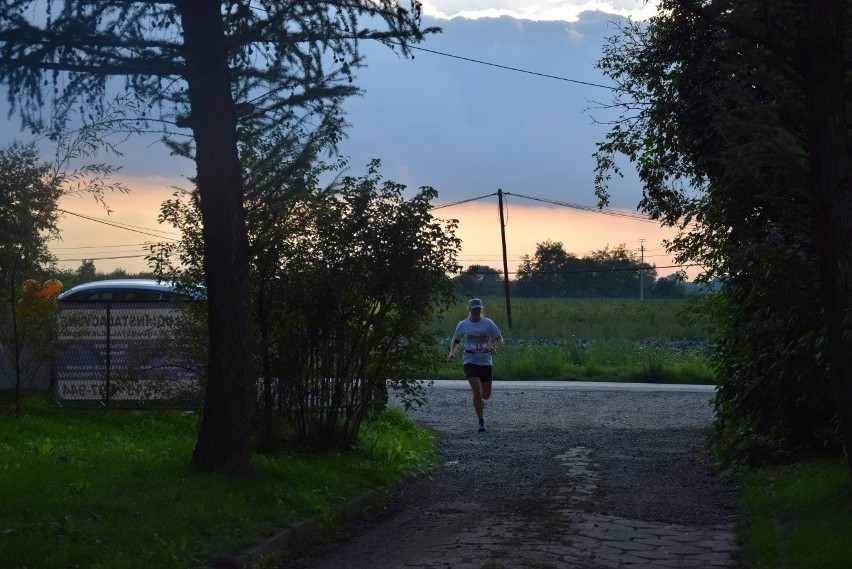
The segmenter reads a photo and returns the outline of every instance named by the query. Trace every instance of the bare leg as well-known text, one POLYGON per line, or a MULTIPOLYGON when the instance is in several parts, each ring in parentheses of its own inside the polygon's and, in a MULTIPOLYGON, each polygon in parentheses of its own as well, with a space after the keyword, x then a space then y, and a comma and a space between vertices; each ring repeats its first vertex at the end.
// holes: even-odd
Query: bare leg
POLYGON ((473 406, 479 419, 484 420, 484 407, 483 400, 484 396, 483 391, 484 386, 488 385, 488 391, 490 397, 490 384, 484 384, 480 380, 478 377, 470 377, 468 380, 472 391, 473 399, 473 406))
POLYGON ((486 381, 484 382, 480 381, 481 387, 482 399, 487 401, 490 397, 492 392, 492 381, 486 381))

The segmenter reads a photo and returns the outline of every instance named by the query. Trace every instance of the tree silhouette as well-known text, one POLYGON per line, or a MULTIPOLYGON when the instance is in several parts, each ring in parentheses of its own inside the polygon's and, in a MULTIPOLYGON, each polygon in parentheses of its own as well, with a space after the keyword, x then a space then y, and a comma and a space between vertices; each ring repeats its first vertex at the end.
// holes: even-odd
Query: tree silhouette
POLYGON ((79 107, 84 118, 102 109, 116 77, 124 77, 124 107, 131 122, 116 123, 116 129, 143 129, 152 124, 164 124, 164 135, 174 151, 194 158, 203 224, 204 260, 208 299, 209 347, 208 379, 202 424, 191 463, 200 469, 226 471, 242 470, 249 464, 251 426, 256 392, 252 375, 248 301, 248 243, 243 202, 243 184, 238 147, 241 130, 258 132, 281 124, 304 132, 311 145, 334 144, 341 136, 344 123, 340 107, 343 98, 359 92, 353 83, 353 71, 364 63, 358 51, 359 40, 377 39, 409 56, 408 44, 423 39, 418 1, 408 11, 391 0, 318 1, 282 2, 275 0, 175 0, 159 2, 116 0, 69 1, 7 0, 0 11, 0 81, 8 86, 26 127, 49 132, 57 121, 44 119, 44 107, 66 112, 79 107))

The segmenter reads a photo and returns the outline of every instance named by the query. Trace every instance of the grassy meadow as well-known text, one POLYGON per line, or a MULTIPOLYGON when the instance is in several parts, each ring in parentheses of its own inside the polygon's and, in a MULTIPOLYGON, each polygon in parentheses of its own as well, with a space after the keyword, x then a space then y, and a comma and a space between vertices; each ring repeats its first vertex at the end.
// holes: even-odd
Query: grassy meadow
MULTIPOLYGON (((573 299, 511 299, 511 327, 504 298, 484 298, 485 314, 496 322, 503 332, 507 344, 494 360, 496 380, 565 380, 713 384, 714 378, 706 356, 709 334, 708 327, 694 318, 693 300, 573 299)), ((436 369, 423 374, 436 379, 458 379, 462 377, 460 362, 444 363, 449 344, 457 322, 467 316, 465 300, 460 300, 458 305, 438 315, 432 324, 436 341, 435 352, 436 369)))

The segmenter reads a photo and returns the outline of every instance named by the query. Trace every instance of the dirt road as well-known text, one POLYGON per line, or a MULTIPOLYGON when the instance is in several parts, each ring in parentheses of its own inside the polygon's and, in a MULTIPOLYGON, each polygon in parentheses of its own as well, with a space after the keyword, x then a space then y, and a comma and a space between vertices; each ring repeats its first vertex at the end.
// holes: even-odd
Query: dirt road
POLYGON ((711 419, 711 389, 597 384, 496 383, 485 413, 490 431, 478 434, 466 382, 444 382, 429 389, 428 404, 409 416, 438 433, 446 463, 398 491, 387 506, 354 525, 337 538, 280 564, 278 569, 521 568, 578 568, 735 567, 733 533, 735 491, 714 478, 702 457, 703 431, 711 419))

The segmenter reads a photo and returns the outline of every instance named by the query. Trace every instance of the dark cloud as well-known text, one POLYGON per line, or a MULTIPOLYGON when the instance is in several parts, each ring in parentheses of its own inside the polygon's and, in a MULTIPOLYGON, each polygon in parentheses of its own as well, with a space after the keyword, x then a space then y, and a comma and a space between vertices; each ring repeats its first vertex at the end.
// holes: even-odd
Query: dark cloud
MULTIPOLYGON (((436 21, 445 31, 419 46, 432 52, 416 50, 414 61, 402 59, 381 45, 365 45, 368 67, 360 72, 357 81, 366 91, 366 96, 349 101, 346 106, 352 127, 342 148, 356 171, 371 158, 381 158, 386 176, 412 187, 431 185, 440 191, 442 202, 503 190, 594 206, 593 177, 595 143, 602 141, 608 128, 600 123, 612 118, 611 112, 601 109, 599 103, 611 101, 610 90, 582 83, 610 84, 595 67, 606 37, 616 33, 612 15, 586 11, 577 22, 538 22, 508 18, 436 21), (506 67, 543 75, 512 71, 506 67)), ((638 185, 634 179, 615 184, 617 190, 612 206, 634 209, 639 199, 638 185)))
MULTIPOLYGON (((356 81, 366 91, 364 96, 351 99, 345 104, 351 127, 340 151, 349 157, 352 173, 360 173, 371 158, 382 159, 384 176, 414 188, 429 184, 439 190, 442 203, 502 190, 594 206, 592 152, 608 130, 602 123, 614 117, 597 104, 612 99, 609 90, 580 83, 609 84, 595 67, 606 37, 615 34, 614 15, 585 11, 577 22, 517 20, 509 17, 476 19, 428 20, 424 24, 442 26, 444 33, 432 36, 418 47, 448 55, 416 50, 414 60, 403 59, 382 44, 363 44, 368 67, 359 71, 356 81), (524 73, 506 67, 542 74, 524 73)), ((154 175, 177 178, 192 175, 194 168, 188 161, 169 157, 163 145, 152 139, 131 139, 123 144, 122 172, 129 176, 154 175)), ((641 195, 635 176, 614 183, 612 207, 634 209, 641 195)), ((27 140, 33 137, 19 131, 19 119, 13 115, 0 134, 0 144, 15 138, 27 140)), ((4 94, 0 109, 9 112, 4 94)))

